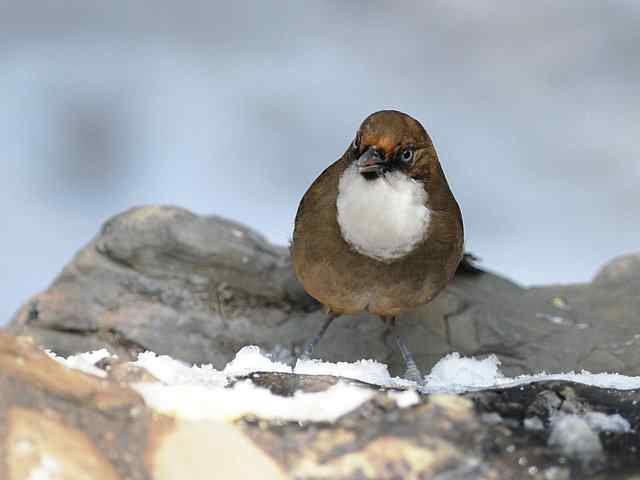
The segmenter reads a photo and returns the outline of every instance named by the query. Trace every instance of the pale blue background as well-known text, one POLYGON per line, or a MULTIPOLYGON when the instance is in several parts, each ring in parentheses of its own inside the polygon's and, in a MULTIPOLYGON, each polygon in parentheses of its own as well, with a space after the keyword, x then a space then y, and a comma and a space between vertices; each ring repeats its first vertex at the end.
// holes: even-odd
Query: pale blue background
POLYGON ((298 200, 315 176, 343 152, 360 121, 374 110, 391 107, 404 110, 421 120, 432 134, 446 172, 464 211, 468 247, 483 258, 485 265, 525 284, 585 281, 610 257, 640 248, 640 180, 640 64, 640 1, 486 2, 481 0, 384 2, 182 2, 171 0, 148 2, 26 1, 0 2, 0 157, 3 179, 0 190, 0 212, 4 226, 0 240, 0 321, 8 319, 27 296, 46 287, 71 256, 96 233, 104 219, 135 204, 174 203, 201 213, 216 213, 248 223, 279 244, 288 241, 298 200))

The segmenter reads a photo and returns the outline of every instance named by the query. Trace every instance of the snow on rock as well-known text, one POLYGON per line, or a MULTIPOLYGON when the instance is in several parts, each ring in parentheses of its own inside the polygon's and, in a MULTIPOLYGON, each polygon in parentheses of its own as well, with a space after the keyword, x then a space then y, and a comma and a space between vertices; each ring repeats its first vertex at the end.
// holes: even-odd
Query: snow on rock
MULTIPOLYGON (((499 368, 501 362, 494 354, 483 359, 465 358, 456 353, 449 354, 438 361, 422 385, 391 376, 386 365, 372 360, 332 363, 319 360, 299 360, 294 369, 263 354, 258 347, 250 346, 241 349, 223 370, 217 370, 211 365, 191 366, 167 356, 148 352, 141 353, 133 364, 149 371, 160 382, 135 384, 134 388, 142 394, 149 405, 162 412, 186 418, 210 419, 233 418, 247 414, 254 414, 266 418, 278 418, 288 420, 332 421, 371 398, 372 390, 344 383, 340 383, 323 392, 315 393, 298 392, 292 397, 278 396, 249 382, 239 382, 229 386, 235 378, 258 372, 275 372, 314 375, 329 375, 357 380, 387 388, 407 388, 405 392, 388 392, 400 408, 405 408, 420 402, 419 393, 461 393, 472 390, 509 387, 547 380, 563 380, 622 390, 640 388, 640 378, 614 374, 574 373, 525 375, 513 378, 504 377, 499 368)), ((630 424, 621 416, 592 412, 565 422, 582 422, 591 431, 625 432, 630 430, 630 424)), ((112 356, 106 349, 64 358, 48 353, 57 361, 65 365, 104 378, 105 372, 95 366, 96 362, 112 356)), ((565 420, 561 420, 553 442, 561 446, 565 420)), ((526 428, 533 430, 541 428, 541 419, 527 419, 526 428)))
MULTIPOLYGON (((292 373, 292 368, 282 363, 273 361, 264 355, 257 346, 249 346, 241 349, 222 371, 215 370, 211 365, 190 367, 167 356, 157 356, 151 352, 140 354, 135 365, 146 368, 163 383, 139 383, 132 386, 142 395, 149 406, 160 412, 182 418, 197 420, 212 420, 233 419, 250 414, 263 418, 299 421, 333 421, 356 408, 375 394, 370 390, 343 383, 339 383, 323 392, 313 393, 298 392, 292 397, 284 397, 273 394, 267 389, 256 386, 249 381, 239 382, 231 387, 224 388, 228 383, 228 378, 243 376, 256 372, 271 372, 292 373)), ((344 378, 352 378, 358 367, 345 370, 344 378)), ((380 380, 379 367, 372 370, 378 373, 376 378, 380 380)), ((318 371, 329 371, 330 367, 324 369, 320 366, 318 371)))
MULTIPOLYGON (((391 377, 385 364, 365 359, 350 363, 344 362, 331 363, 315 359, 298 361, 294 369, 285 364, 271 360, 255 346, 247 346, 238 351, 234 359, 220 372, 211 365, 191 366, 165 355, 157 355, 152 352, 141 353, 133 364, 144 368, 165 383, 187 385, 191 384, 225 386, 229 377, 244 376, 254 372, 277 372, 316 375, 329 375, 358 380, 379 386, 397 388, 417 388, 424 393, 458 393, 485 388, 508 387, 541 381, 562 380, 592 385, 597 387, 623 390, 640 389, 640 377, 633 377, 612 373, 591 373, 587 371, 552 374, 541 373, 510 378, 503 375, 499 369, 500 361, 494 354, 482 359, 463 357, 454 352, 444 357, 435 364, 430 374, 426 376, 424 385, 418 386, 413 382, 397 377, 391 377)), ((78 369, 94 375, 104 377, 106 372, 94 366, 101 359, 114 357, 105 349, 63 358, 47 351, 51 357, 68 367, 78 369)))
POLYGON ((228 376, 244 376, 254 372, 273 372, 292 373, 292 368, 283 363, 273 361, 262 353, 259 347, 255 346, 245 346, 237 352, 234 359, 225 366, 224 373, 228 376))
POLYGON ((420 403, 420 397, 416 390, 412 389, 401 391, 389 391, 388 394, 396 403, 399 408, 406 408, 420 403))
POLYGON ((584 370, 579 373, 572 372, 555 374, 550 374, 542 373, 534 375, 524 375, 513 378, 505 378, 497 380, 496 386, 501 387, 515 386, 535 382, 556 380, 567 381, 589 385, 601 388, 621 390, 640 389, 640 376, 633 377, 622 375, 615 373, 592 373, 584 370))
POLYGON ((548 439, 549 446, 555 447, 562 454, 570 458, 580 460, 586 462, 603 456, 603 448, 598 435, 584 418, 577 415, 569 414, 555 416, 551 424, 551 432, 548 439))
POLYGON ((435 391, 453 393, 466 391, 470 389, 484 388, 494 386, 500 380, 504 378, 502 374, 499 370, 500 361, 494 354, 482 360, 471 358, 461 357, 458 352, 447 355, 437 362, 432 369, 430 374, 426 378, 426 383, 424 388, 428 391, 435 391))
POLYGON ((298 360, 293 373, 312 375, 329 375, 358 380, 371 384, 388 387, 405 387, 416 386, 414 382, 399 378, 390 376, 387 365, 369 359, 365 359, 354 362, 343 362, 331 363, 316 359, 308 359, 304 360, 298 360))
POLYGON ((601 412, 586 412, 583 417, 592 429, 598 432, 608 432, 623 433, 631 431, 631 427, 628 421, 619 414, 608 415, 601 412))
POLYGON ((224 373, 214 369, 212 365, 190 366, 180 361, 174 359, 166 355, 159 356, 152 352, 147 351, 139 354, 137 360, 132 365, 144 368, 163 383, 176 386, 195 385, 211 387, 222 387, 226 386, 228 382, 227 377, 224 373))
POLYGON ((285 397, 273 394, 267 389, 256 386, 249 381, 236 383, 232 388, 209 388, 194 385, 168 386, 156 383, 140 383, 132 386, 144 397, 146 403, 159 412, 185 419, 198 420, 229 420, 252 414, 261 418, 297 421, 325 421, 332 422, 356 408, 374 395, 373 391, 344 383, 339 383, 322 392, 312 393, 297 392, 291 397, 285 397))
POLYGON ((493 354, 484 359, 462 357, 457 353, 452 353, 439 360, 434 366, 430 374, 425 377, 425 384, 421 388, 422 392, 458 393, 487 388, 503 388, 544 381, 559 380, 585 384, 603 388, 622 390, 640 389, 640 376, 633 377, 612 373, 592 373, 587 371, 549 374, 543 372, 535 375, 523 375, 516 377, 505 377, 499 370, 500 360, 493 354))
POLYGON ((117 358, 116 356, 111 354, 107 349, 104 348, 99 350, 88 352, 82 354, 74 355, 65 358, 56 355, 52 352, 48 350, 44 350, 50 357, 69 368, 75 369, 93 375, 101 377, 106 377, 106 372, 94 365, 105 358, 117 358))

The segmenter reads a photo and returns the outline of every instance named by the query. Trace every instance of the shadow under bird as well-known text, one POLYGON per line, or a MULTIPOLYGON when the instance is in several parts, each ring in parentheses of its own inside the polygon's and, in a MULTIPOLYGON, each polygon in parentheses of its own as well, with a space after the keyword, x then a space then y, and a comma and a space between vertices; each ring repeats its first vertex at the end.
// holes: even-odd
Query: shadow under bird
POLYGON ((291 248, 294 270, 306 291, 326 307, 328 316, 318 333, 306 344, 302 356, 307 358, 335 317, 365 311, 377 315, 395 332, 395 339, 407 369, 405 377, 421 383, 422 377, 404 340, 397 330, 397 318, 402 312, 432 301, 452 278, 463 256, 463 223, 459 206, 450 189, 429 135, 418 121, 406 114, 396 111, 386 110, 374 113, 364 120, 343 156, 324 171, 313 183, 302 198, 297 212, 291 248))

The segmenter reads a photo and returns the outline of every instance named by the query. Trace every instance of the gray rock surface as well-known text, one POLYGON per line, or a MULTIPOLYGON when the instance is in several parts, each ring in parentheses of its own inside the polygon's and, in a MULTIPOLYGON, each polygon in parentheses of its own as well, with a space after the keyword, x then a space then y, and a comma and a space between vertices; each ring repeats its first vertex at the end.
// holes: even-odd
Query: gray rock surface
MULTIPOLYGON (((107 221, 96 237, 76 255, 46 291, 25 302, 8 327, 10 333, 32 336, 39 344, 65 355, 107 346, 123 358, 129 358, 139 351, 150 350, 195 363, 212 363, 219 369, 244 345, 254 344, 285 357, 296 352, 319 327, 324 316, 321 306, 308 296, 294 278, 286 248, 270 245, 264 238, 242 225, 217 217, 200 217, 180 208, 154 206, 131 209, 107 221)), ((574 370, 611 371, 640 375, 640 331, 637 314, 640 310, 640 255, 624 257, 605 267, 591 284, 526 289, 494 274, 461 273, 435 301, 402 316, 401 325, 419 366, 426 372, 442 356, 454 350, 466 355, 498 354, 505 374, 574 370)), ((383 323, 367 314, 336 319, 314 354, 330 361, 350 361, 369 357, 389 364, 394 374, 402 374, 400 354, 385 344, 383 323)))

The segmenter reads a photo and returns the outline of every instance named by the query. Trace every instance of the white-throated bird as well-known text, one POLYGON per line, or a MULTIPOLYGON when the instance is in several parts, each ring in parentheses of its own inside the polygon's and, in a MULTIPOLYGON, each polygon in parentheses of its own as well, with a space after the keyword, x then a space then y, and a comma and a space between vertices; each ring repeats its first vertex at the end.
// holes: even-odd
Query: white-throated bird
MULTIPOLYGON (((398 314, 431 301, 451 280, 463 255, 463 226, 461 212, 448 184, 429 135, 419 122, 408 115, 397 111, 386 110, 374 113, 365 119, 345 153, 316 179, 302 198, 297 212, 291 248, 294 270, 306 291, 326 307, 329 315, 319 332, 306 346, 303 355, 308 356, 335 317, 365 311, 379 316, 391 326, 395 326, 398 314)), ((396 332, 396 340, 406 365, 408 378, 419 382, 422 378, 404 340, 396 332)))

